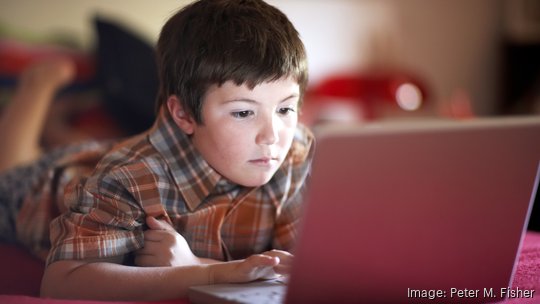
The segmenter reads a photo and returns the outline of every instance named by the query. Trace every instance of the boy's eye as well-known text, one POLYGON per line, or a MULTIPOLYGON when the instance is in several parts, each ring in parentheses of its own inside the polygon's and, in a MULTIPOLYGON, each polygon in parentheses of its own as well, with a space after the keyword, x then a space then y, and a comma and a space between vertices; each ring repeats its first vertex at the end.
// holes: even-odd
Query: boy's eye
POLYGON ((254 114, 254 112, 250 110, 243 110, 245 111, 240 111, 232 112, 231 115, 236 118, 246 118, 254 114))
POLYGON ((279 114, 284 115, 290 114, 295 112, 295 109, 291 107, 283 107, 285 108, 280 108, 278 111, 279 114))

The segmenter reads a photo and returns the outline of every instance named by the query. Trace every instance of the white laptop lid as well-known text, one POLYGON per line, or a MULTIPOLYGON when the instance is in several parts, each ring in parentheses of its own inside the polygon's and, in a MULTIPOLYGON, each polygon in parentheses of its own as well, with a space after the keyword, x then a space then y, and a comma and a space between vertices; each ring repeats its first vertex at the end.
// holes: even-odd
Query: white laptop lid
POLYGON ((489 296, 500 296, 499 290, 510 285, 518 250, 532 204, 531 196, 540 158, 540 117, 524 118, 497 118, 455 122, 411 123, 377 126, 339 127, 320 130, 302 227, 286 298, 288 303, 356 303, 433 301, 427 298, 410 298, 424 290, 440 290, 444 296, 436 299, 446 302, 473 302, 498 300, 489 296), (479 290, 475 297, 465 298, 451 291, 479 290))

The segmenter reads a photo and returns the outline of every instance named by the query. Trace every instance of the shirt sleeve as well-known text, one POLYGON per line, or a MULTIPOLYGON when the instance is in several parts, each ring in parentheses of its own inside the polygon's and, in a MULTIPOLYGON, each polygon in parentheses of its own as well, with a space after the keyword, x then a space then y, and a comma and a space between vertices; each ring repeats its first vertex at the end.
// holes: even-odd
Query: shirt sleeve
POLYGON ((144 240, 143 234, 144 212, 132 195, 115 176, 112 174, 103 176, 95 175, 88 179, 82 178, 69 184, 66 188, 65 203, 69 210, 51 222, 51 249, 47 261, 47 265, 59 260, 77 260, 103 258, 124 255, 142 247, 144 240))

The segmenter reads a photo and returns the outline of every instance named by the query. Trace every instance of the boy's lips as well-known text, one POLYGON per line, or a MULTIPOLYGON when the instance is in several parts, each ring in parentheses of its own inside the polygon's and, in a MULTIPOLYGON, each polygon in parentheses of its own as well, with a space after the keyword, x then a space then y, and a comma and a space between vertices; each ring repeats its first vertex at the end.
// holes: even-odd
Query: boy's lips
POLYGON ((266 166, 270 165, 278 161, 278 158, 276 157, 263 157, 261 158, 249 160, 249 163, 256 164, 254 165, 266 166))

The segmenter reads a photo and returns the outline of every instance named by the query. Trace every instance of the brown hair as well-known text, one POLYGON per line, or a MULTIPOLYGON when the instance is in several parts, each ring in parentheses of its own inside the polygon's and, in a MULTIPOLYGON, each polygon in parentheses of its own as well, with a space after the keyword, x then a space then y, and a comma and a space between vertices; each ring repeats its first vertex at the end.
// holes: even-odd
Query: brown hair
POLYGON ((297 31, 285 15, 279 10, 261 0, 200 0, 185 7, 172 16, 163 27, 157 45, 157 55, 160 83, 156 106, 158 111, 170 95, 176 95, 182 103, 187 112, 194 118, 197 123, 202 123, 201 110, 205 93, 212 84, 220 85, 229 80, 238 85, 245 84, 252 88, 261 83, 287 77, 293 77, 299 84, 302 97, 307 81, 307 61, 305 49, 297 31))

